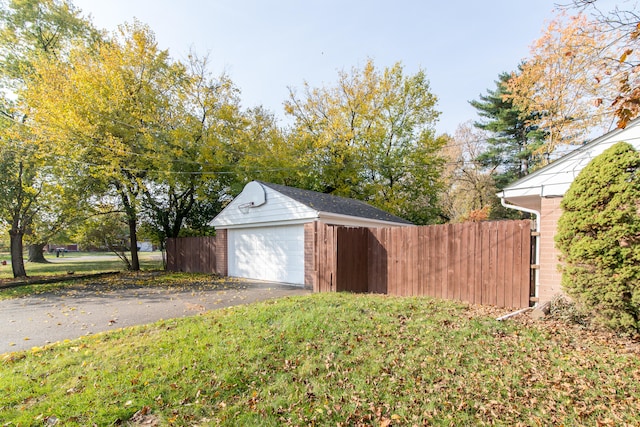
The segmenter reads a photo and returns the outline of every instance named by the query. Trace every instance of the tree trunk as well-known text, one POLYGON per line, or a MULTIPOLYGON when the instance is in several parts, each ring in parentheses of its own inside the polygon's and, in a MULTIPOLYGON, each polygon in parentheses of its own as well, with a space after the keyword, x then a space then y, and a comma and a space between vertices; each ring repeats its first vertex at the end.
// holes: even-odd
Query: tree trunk
POLYGON ((161 252, 162 258, 162 260, 163 270, 167 270, 167 266, 166 247, 166 238, 164 239, 160 238, 159 248, 161 252))
POLYGON ((135 217, 131 218, 131 216, 128 220, 129 229, 130 237, 130 241, 131 249, 130 247, 131 255, 131 271, 139 271, 140 269, 138 254, 137 241, 137 226, 135 217))
POLYGON ((12 269, 13 274, 14 278, 19 278, 27 276, 26 271, 24 266, 23 249, 23 233, 16 230, 10 230, 10 246, 12 269))
POLYGON ((33 244, 28 245, 28 262, 41 263, 48 263, 49 261, 45 259, 44 254, 44 248, 46 245, 46 243, 39 243, 33 244))

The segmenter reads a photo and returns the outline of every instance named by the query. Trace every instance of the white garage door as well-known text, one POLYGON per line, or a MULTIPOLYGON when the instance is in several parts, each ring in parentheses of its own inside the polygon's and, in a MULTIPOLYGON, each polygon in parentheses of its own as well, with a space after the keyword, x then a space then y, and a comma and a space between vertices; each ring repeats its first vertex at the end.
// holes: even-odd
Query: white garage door
POLYGON ((229 276, 281 282, 304 285, 304 225, 299 225, 289 226, 266 227, 246 229, 228 229, 228 252, 229 276))

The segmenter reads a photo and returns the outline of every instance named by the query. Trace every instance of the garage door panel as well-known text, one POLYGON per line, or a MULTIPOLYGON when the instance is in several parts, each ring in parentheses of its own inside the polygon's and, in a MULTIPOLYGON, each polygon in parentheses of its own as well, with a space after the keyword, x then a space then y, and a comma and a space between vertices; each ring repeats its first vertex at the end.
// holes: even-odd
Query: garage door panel
POLYGON ((304 226, 299 225, 295 226, 265 227, 246 229, 235 229, 229 230, 228 238, 229 262, 229 272, 231 276, 299 284, 304 284, 304 226))

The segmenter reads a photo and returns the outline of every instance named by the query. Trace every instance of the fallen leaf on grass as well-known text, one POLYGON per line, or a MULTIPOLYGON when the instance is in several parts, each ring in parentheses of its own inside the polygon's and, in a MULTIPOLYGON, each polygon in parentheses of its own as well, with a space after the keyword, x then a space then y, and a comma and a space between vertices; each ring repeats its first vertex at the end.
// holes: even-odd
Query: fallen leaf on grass
POLYGON ((159 419, 155 415, 151 414, 151 409, 149 406, 145 406, 138 411, 131 417, 129 421, 135 426, 159 426, 159 419))

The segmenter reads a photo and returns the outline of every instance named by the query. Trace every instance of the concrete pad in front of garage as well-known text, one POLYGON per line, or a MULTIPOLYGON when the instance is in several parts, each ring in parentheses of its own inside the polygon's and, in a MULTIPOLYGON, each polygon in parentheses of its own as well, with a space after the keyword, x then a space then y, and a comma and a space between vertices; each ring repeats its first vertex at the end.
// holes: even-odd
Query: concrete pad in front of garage
POLYGON ((310 290, 297 286, 278 283, 231 279, 220 283, 178 287, 118 287, 110 290, 99 284, 70 287, 38 295, 0 301, 0 354, 43 346, 47 344, 119 328, 155 322, 159 320, 195 315, 210 310, 288 296, 311 294, 310 290))

